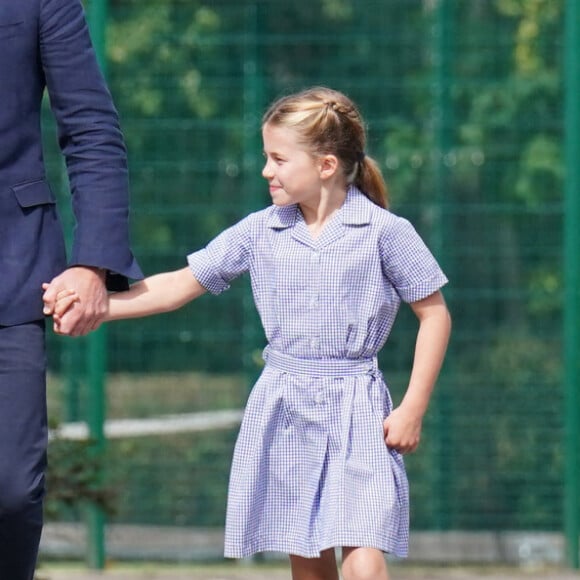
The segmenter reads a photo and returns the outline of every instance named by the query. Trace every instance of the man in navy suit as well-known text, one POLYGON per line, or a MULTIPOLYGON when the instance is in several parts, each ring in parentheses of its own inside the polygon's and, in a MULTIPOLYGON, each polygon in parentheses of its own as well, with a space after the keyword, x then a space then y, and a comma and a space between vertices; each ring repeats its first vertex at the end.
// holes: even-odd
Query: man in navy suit
POLYGON ((0 580, 32 580, 41 532, 47 438, 45 383, 45 349, 44 314, 51 314, 51 305, 60 289, 75 288, 81 298, 61 319, 59 333, 75 336, 84 335, 99 326, 106 307, 106 288, 117 290, 127 287, 129 278, 138 279, 143 277, 129 247, 128 208, 128 182, 125 145, 112 99, 97 65, 80 0, 0 0, 0 580), (46 179, 42 153, 40 123, 41 102, 46 87, 57 124, 59 141, 66 163, 76 221, 72 250, 67 266, 63 236, 52 192, 46 179), (48 303, 43 313, 42 282, 51 281, 45 296, 48 303))

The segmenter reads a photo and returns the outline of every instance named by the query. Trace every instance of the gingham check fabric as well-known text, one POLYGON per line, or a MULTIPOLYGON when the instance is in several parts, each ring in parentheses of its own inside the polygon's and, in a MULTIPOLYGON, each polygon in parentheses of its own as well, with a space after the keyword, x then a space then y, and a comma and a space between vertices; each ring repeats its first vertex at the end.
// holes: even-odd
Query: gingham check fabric
POLYGON ((393 408, 387 386, 376 364, 376 355, 385 344, 402 301, 413 302, 428 296, 448 282, 437 262, 409 222, 371 203, 358 189, 350 187, 344 204, 314 241, 297 206, 270 207, 250 215, 215 238, 207 247, 188 256, 188 263, 196 279, 214 295, 223 292, 241 273, 250 272, 252 290, 268 342, 264 358, 267 363, 249 398, 233 458, 227 507, 225 557, 245 557, 261 551, 277 551, 315 558, 324 549, 337 546, 368 546, 402 557, 408 552, 409 518, 408 486, 402 457, 383 443, 382 421, 393 408))

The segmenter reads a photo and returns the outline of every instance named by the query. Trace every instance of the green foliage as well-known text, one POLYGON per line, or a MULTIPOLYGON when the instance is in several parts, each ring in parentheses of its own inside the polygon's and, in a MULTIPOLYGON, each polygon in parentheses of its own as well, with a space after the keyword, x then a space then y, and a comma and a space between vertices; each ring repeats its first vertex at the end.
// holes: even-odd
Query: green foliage
MULTIPOLYGON (((562 377, 558 342, 548 342, 539 334, 515 332, 506 328, 498 331, 486 350, 474 359, 465 358, 461 364, 473 363, 468 372, 473 377, 485 377, 485 381, 472 382, 458 395, 464 399, 464 414, 479 382, 486 392, 485 396, 465 419, 473 425, 471 430, 462 430, 463 445, 457 451, 465 458, 458 461, 459 466, 470 460, 478 464, 479 477, 475 480, 465 472, 458 471, 457 476, 464 481, 466 493, 458 498, 462 505, 459 526, 470 523, 465 515, 479 511, 482 522, 506 529, 556 529, 559 523, 554 517, 554 506, 561 502, 562 445, 560 428, 561 394, 558 388, 562 377), (552 496, 549 502, 546 497, 548 492, 552 496)), ((471 519, 471 526, 478 527, 479 523, 471 519)))
POLYGON ((124 523, 169 525, 223 527, 232 448, 237 430, 229 430, 158 437, 144 437, 111 442, 111 455, 115 469, 115 478, 125 491, 112 520, 124 523))
POLYGON ((48 455, 47 486, 47 495, 45 505, 45 511, 47 519, 67 518, 78 514, 79 510, 89 504, 98 506, 110 515, 115 512, 118 491, 114 485, 103 476, 107 470, 107 459, 103 454, 96 451, 94 442, 90 440, 80 441, 64 439, 58 435, 58 426, 54 424, 53 429, 54 437, 50 440, 48 455))

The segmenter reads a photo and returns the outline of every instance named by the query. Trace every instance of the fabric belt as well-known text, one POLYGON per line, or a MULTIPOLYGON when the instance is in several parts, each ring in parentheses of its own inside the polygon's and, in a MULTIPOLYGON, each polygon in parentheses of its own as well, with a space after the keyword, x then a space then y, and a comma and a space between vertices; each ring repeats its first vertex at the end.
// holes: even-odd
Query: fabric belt
POLYGON ((313 376, 338 376, 367 374, 373 374, 378 371, 377 358, 351 359, 308 359, 298 358, 281 353, 268 346, 263 350, 263 357, 267 366, 293 374, 303 374, 313 376))

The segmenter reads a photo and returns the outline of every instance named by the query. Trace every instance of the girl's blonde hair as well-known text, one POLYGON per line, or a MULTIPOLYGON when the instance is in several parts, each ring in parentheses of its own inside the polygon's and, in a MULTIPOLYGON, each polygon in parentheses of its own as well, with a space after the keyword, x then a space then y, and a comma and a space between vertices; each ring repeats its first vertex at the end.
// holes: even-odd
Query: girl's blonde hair
POLYGON ((366 133, 363 120, 355 104, 342 93, 325 87, 314 87, 289 96, 285 96, 274 102, 263 116, 262 125, 269 125, 293 129, 301 138, 304 144, 311 149, 313 154, 323 155, 330 154, 335 155, 339 161, 349 184, 353 184, 378 206, 386 208, 388 204, 387 188, 378 164, 365 153, 366 133))

